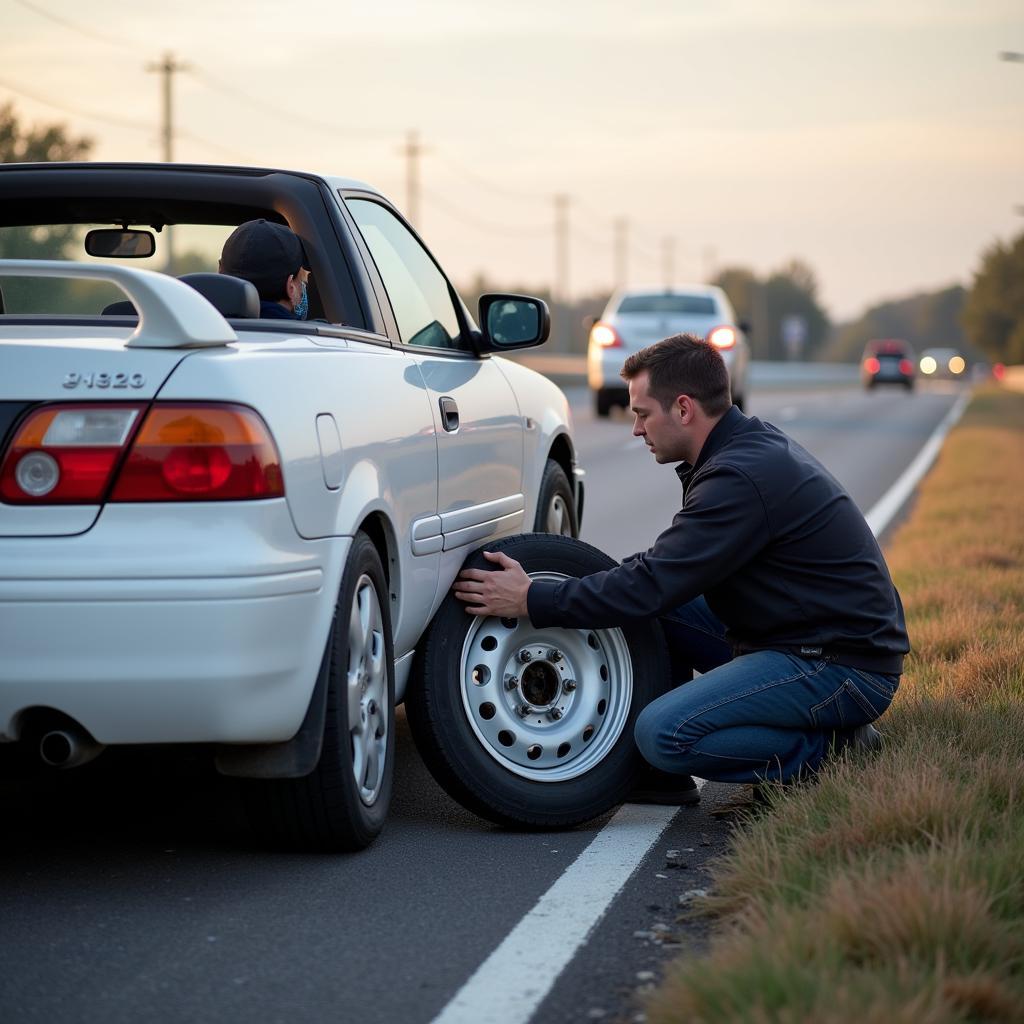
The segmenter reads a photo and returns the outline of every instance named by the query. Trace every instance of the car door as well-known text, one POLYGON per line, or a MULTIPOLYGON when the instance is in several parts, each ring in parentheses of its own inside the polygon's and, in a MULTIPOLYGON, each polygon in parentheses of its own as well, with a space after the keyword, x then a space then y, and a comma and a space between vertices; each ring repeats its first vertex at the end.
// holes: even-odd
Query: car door
POLYGON ((438 441, 438 516, 415 525, 413 541, 419 548, 457 552, 460 561, 465 549, 491 536, 522 530, 525 501, 523 491, 523 424, 512 388, 492 359, 477 356, 470 347, 454 293, 445 276, 418 239, 388 206, 371 197, 347 197, 346 204, 366 243, 387 294, 397 340, 414 356, 430 399, 438 441))

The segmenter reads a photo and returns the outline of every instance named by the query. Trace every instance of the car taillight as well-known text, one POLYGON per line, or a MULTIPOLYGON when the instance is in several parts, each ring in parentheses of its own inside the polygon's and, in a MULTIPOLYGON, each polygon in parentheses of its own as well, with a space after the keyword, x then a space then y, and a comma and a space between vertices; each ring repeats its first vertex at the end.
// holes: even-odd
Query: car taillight
POLYGON ((43 406, 31 412, 14 436, 0 465, 0 499, 9 504, 98 504, 103 502, 233 500, 281 497, 284 493, 279 454, 266 426, 256 412, 243 406, 207 403, 157 403, 145 414, 145 405, 103 404, 43 406))
POLYGON ((709 331, 707 335, 707 340, 717 348, 721 350, 731 349, 737 343, 737 335, 735 329, 730 326, 723 325, 714 328, 709 331))
POLYGON ((232 500, 280 497, 284 492, 279 456, 264 421, 252 410, 241 406, 220 404, 161 403, 154 406, 144 420, 116 482, 110 501, 118 502, 232 500))
POLYGON ((598 321, 592 328, 590 334, 590 341, 603 348, 622 347, 622 340, 615 328, 603 321, 598 321))
POLYGON ((901 374, 908 376, 913 374, 914 368, 911 360, 905 358, 900 360, 899 367, 901 374))
POLYGON ((13 504, 91 504, 101 502, 144 405, 97 405, 58 405, 42 407, 30 413, 13 438, 0 467, 0 498, 13 504))
POLYGON ((880 363, 878 359, 874 357, 869 357, 864 360, 864 370, 868 373, 873 375, 878 373, 880 369, 880 363))

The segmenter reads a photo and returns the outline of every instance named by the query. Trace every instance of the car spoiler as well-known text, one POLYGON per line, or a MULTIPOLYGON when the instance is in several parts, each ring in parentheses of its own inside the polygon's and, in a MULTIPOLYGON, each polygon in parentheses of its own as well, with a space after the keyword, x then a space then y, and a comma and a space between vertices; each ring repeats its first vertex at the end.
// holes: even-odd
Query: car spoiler
POLYGON ((127 341, 127 346, 135 348, 176 348, 221 346, 238 340, 237 334, 220 313, 199 292, 173 277, 150 270, 58 260, 0 260, 0 277, 50 277, 105 281, 115 284, 126 294, 138 312, 138 325, 127 341))

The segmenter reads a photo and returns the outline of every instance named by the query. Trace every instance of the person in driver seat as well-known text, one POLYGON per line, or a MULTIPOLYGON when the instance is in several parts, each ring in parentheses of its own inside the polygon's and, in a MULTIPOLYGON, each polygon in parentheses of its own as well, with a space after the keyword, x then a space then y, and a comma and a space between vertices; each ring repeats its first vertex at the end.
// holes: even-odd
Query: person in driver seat
POLYGON ((304 320, 308 312, 307 284, 310 272, 301 241, 287 226, 261 218, 243 223, 234 230, 224 244, 218 267, 220 273, 250 281, 260 294, 260 318, 304 320))

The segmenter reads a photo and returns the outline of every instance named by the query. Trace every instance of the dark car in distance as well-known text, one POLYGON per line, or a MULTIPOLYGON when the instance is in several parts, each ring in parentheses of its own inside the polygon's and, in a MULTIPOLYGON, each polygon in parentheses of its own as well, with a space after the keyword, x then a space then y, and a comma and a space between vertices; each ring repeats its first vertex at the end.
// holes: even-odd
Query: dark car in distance
POLYGON ((867 343, 861 361, 861 379, 865 387, 870 390, 879 384, 900 384, 908 391, 913 390, 915 382, 916 362, 914 352, 908 343, 900 339, 873 339, 867 343))

